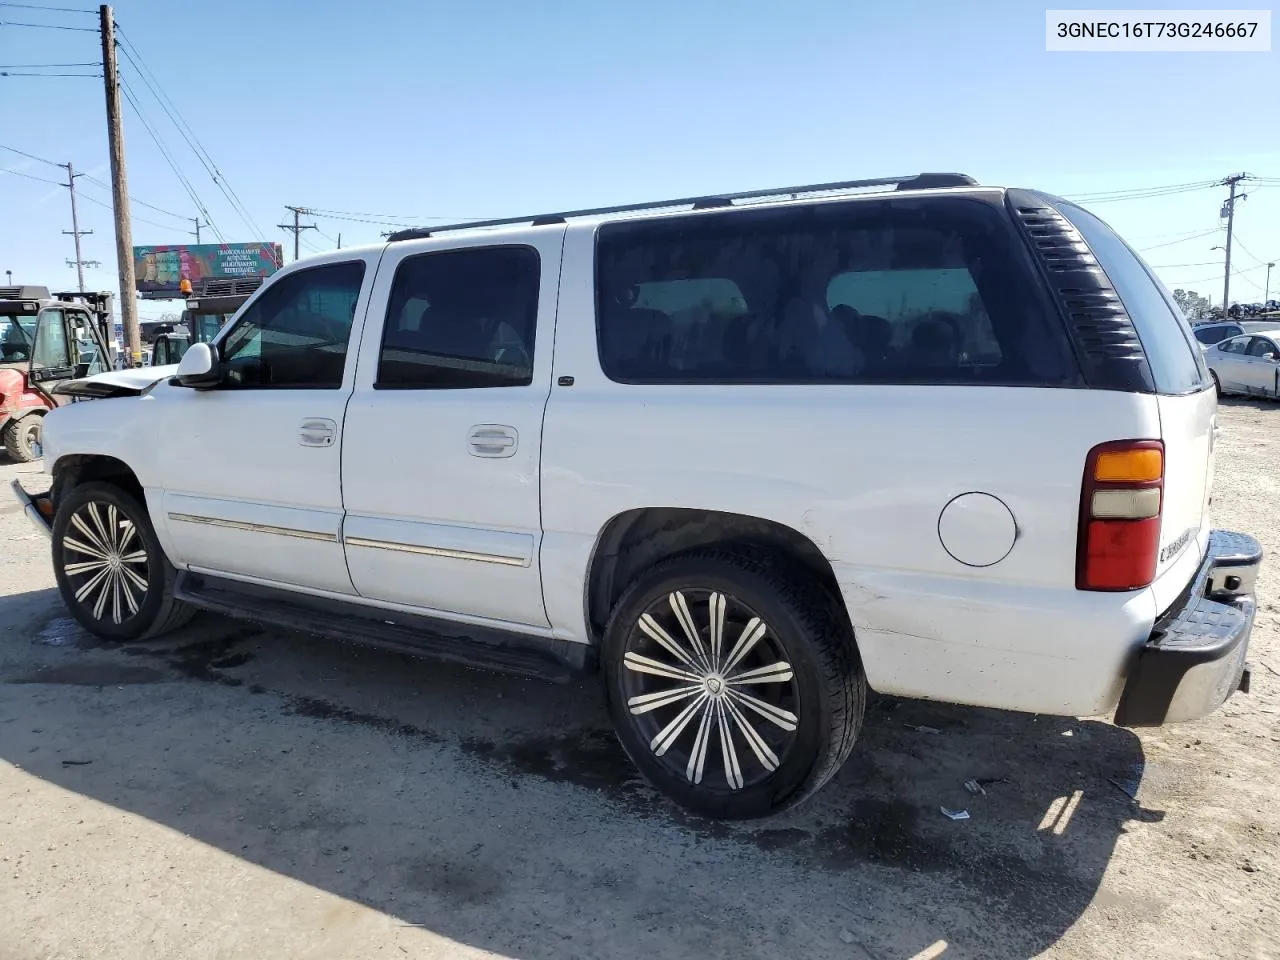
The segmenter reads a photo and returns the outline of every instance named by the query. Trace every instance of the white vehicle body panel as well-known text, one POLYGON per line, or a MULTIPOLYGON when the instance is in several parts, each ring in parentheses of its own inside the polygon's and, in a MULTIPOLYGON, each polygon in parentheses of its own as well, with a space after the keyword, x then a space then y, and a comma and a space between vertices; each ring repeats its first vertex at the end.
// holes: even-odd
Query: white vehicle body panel
POLYGON ((1179 398, 1108 390, 973 386, 823 385, 630 385, 606 378, 596 349, 595 222, 453 235, 316 257, 274 275, 264 290, 296 268, 363 257, 367 266, 340 391, 197 391, 161 384, 145 397, 81 404, 53 412, 45 425, 47 466, 70 453, 110 455, 130 464, 142 483, 164 547, 176 565, 317 595, 585 643, 597 640, 587 615, 588 574, 603 531, 621 514, 643 508, 681 508, 743 515, 779 523, 810 541, 832 566, 871 686, 882 693, 1067 715, 1097 715, 1114 707, 1133 654, 1193 576, 1207 540, 1215 406, 1212 389, 1179 398), (542 268, 532 384, 499 389, 379 390, 374 385, 390 288, 399 261, 423 252, 505 243, 536 246, 542 268), (1091 447, 1117 439, 1165 441, 1167 461, 1160 562, 1154 584, 1141 590, 1108 594, 1075 589, 1082 472, 1091 447), (950 554, 938 534, 941 514, 956 497, 986 493, 1008 507, 1016 533, 1006 556, 987 566, 968 566, 950 554), (475 457, 467 446, 471 429, 488 424, 508 429, 519 439, 510 457, 475 457), (299 446, 299 425, 312 417, 334 421, 338 432, 330 448, 299 446))
POLYGON ((351 579, 362 596, 444 614, 475 616, 507 625, 547 627, 538 557, 540 538, 539 470, 544 412, 550 383, 563 227, 544 227, 459 239, 408 241, 391 245, 382 261, 370 308, 370 331, 381 330, 397 266, 407 257, 475 246, 507 245, 534 247, 540 259, 539 301, 532 384, 491 389, 375 389, 382 337, 371 333, 362 344, 356 387, 347 410, 343 447, 343 495, 347 514, 344 528, 351 579), (507 444, 496 457, 479 455, 468 440, 476 429, 507 444))

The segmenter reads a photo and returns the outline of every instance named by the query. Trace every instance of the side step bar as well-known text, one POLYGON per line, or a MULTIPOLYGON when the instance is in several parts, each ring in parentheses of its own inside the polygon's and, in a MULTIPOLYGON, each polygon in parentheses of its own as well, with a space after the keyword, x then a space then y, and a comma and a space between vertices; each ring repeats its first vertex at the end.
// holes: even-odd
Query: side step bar
POLYGON ((193 606, 230 617, 408 654, 563 684, 595 667, 595 650, 586 644, 526 635, 299 594, 294 592, 180 571, 175 586, 175 597, 193 606))

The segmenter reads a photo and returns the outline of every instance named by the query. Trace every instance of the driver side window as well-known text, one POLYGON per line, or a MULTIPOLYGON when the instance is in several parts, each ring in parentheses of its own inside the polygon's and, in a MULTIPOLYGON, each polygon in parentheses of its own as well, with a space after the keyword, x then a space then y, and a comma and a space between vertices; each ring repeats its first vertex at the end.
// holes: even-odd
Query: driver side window
POLYGON ((286 388, 339 389, 342 383, 351 330, 365 270, 363 260, 317 266, 291 274, 268 286, 246 311, 219 345, 225 385, 234 388, 286 388))

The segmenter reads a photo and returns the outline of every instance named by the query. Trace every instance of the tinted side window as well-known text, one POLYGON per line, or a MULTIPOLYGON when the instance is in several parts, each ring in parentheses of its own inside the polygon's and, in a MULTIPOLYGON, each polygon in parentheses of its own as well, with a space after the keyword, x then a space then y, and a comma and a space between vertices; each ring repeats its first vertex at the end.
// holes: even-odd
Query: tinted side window
POLYGON ((1151 367, 1157 392, 1164 394, 1183 394, 1202 389, 1206 383, 1197 349, 1191 345, 1189 327, 1169 295, 1137 254, 1101 220, 1079 207, 1064 202, 1059 209, 1078 229, 1103 268, 1128 312, 1151 367))
POLYGON ((1247 355, 1254 357, 1262 357, 1275 352, 1276 348, 1272 342, 1264 338, 1258 337, 1253 337, 1246 351, 1247 355))
POLYGON ((1209 345, 1219 342, 1230 335, 1230 331, 1224 328, 1216 327, 1202 328, 1194 329, 1194 337, 1201 343, 1209 345))
POLYGON ((1240 354, 1244 352, 1249 342, 1249 337, 1241 337, 1234 339, 1222 342, 1218 349, 1224 353, 1240 354))
POLYGON ((365 269, 364 261, 350 261, 311 268, 287 275, 266 287, 220 344, 221 359, 226 371, 225 384, 232 387, 337 389, 341 386, 351 329, 365 269))
POLYGON ((600 229, 597 245, 597 321, 600 358, 605 375, 622 382, 1069 384, 1080 380, 1060 321, 1041 292, 1032 267, 1004 211, 974 200, 945 201, 829 204, 608 224, 600 229))
POLYGON ((532 381, 539 284, 540 260, 534 248, 513 246, 480 248, 428 253, 406 258, 397 269, 390 294, 375 388, 426 389, 501 387, 527 385, 532 381))

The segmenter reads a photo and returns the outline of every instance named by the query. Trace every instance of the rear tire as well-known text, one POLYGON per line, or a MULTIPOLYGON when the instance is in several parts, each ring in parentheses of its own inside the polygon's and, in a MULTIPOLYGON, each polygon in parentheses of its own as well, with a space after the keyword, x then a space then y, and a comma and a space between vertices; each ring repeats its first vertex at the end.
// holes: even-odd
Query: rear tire
POLYGON ((621 743, 644 777, 667 797, 698 814, 719 819, 744 819, 772 815, 798 803, 829 781, 850 753, 862 723, 867 688, 852 636, 834 598, 811 576, 765 553, 711 549, 671 558, 640 574, 616 604, 604 634, 602 661, 608 707, 621 743))
POLYGON ((9 457, 16 462, 31 462, 38 458, 36 446, 41 436, 42 414, 30 414, 22 419, 13 421, 5 426, 3 434, 4 447, 9 457))
POLYGON ((52 529, 52 556, 58 588, 72 616, 93 635, 110 642, 129 642, 157 636, 179 627, 190 619, 195 609, 174 598, 176 571, 164 553, 144 505, 131 493, 111 483, 91 482, 74 487, 58 506, 52 529))
POLYGON ((1216 373, 1212 371, 1210 371, 1214 386, 1216 395, 1220 399, 1223 395, 1221 385, 1218 377, 1216 373))

